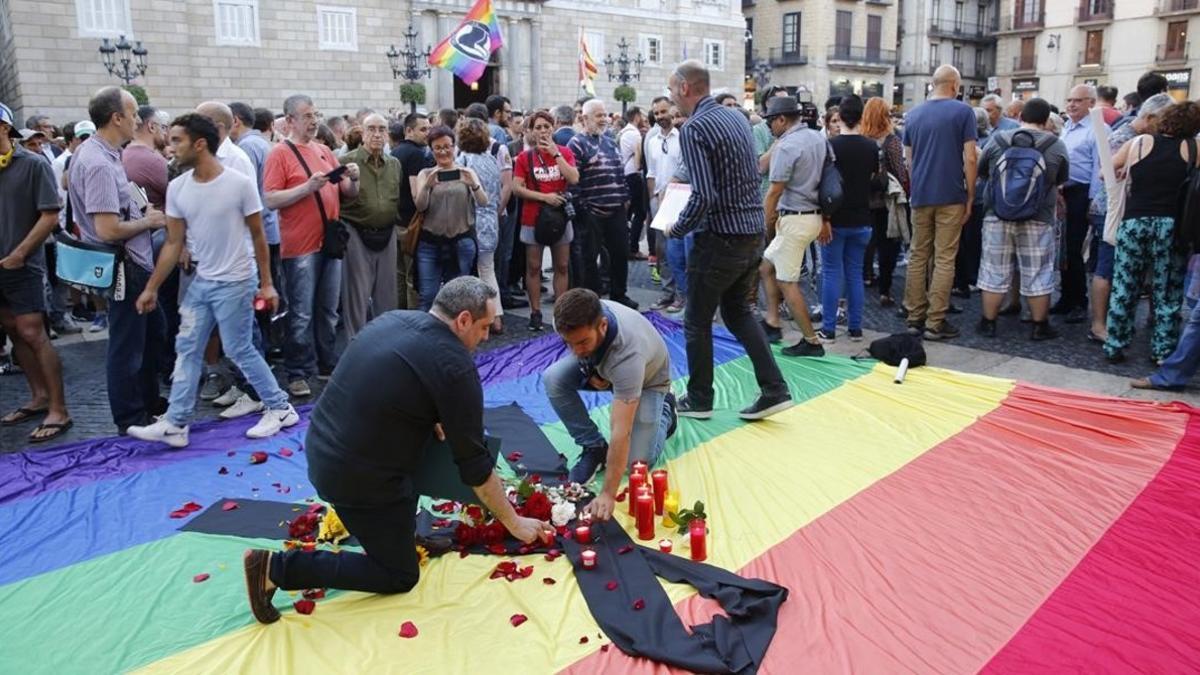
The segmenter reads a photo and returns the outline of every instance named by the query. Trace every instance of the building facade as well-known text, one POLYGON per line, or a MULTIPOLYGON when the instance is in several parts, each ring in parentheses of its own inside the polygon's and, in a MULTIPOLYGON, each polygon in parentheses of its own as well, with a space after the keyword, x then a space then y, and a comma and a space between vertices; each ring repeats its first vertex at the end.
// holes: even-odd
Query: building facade
POLYGON ((1149 71, 1159 71, 1167 77, 1171 94, 1180 99, 1193 98, 1191 78, 1200 62, 1200 45, 1192 50, 1189 37, 1195 27, 1200 30, 1200 0, 1003 0, 997 46, 998 84, 1004 95, 1023 98, 1039 96, 1062 108, 1071 86, 1083 83, 1117 86, 1121 95, 1136 90, 1137 78, 1149 71))
MULTIPOLYGON (((0 100, 10 105, 19 118, 43 112, 58 121, 84 118, 87 99, 101 86, 120 83, 103 67, 98 49, 102 37, 140 40, 148 51, 148 72, 137 80, 153 104, 171 112, 189 109, 204 100, 241 101, 278 110, 287 95, 306 92, 326 114, 342 114, 367 106, 381 111, 404 108, 385 53, 393 43, 403 49, 403 34, 410 22, 419 33, 420 48, 434 45, 456 27, 474 0, 115 0, 0 0, 0 100)), ((714 88, 742 89, 744 27, 739 0, 493 0, 505 43, 476 87, 468 87, 447 71, 435 69, 426 84, 426 108, 461 107, 497 92, 508 96, 517 110, 571 103, 581 94, 578 78, 578 42, 581 29, 600 68, 595 93, 609 101, 617 83, 607 80, 604 57, 618 57, 617 44, 624 37, 629 44, 628 58, 643 57, 641 80, 633 83, 642 106, 666 91, 666 81, 675 64, 686 57, 702 59, 712 70, 714 88)))
POLYGON ((996 48, 999 0, 901 0, 899 11, 899 53, 893 103, 906 110, 925 100, 931 89, 931 74, 941 64, 953 64, 963 76, 962 94, 966 100, 978 100, 987 93, 988 78, 995 76, 996 48))
POLYGON ((791 89, 802 88, 812 93, 813 101, 820 106, 827 97, 855 93, 866 97, 877 96, 890 98, 897 59, 897 4, 892 0, 847 1, 843 0, 743 0, 742 7, 750 40, 746 42, 744 58, 747 64, 747 93, 766 83, 785 86, 791 89))

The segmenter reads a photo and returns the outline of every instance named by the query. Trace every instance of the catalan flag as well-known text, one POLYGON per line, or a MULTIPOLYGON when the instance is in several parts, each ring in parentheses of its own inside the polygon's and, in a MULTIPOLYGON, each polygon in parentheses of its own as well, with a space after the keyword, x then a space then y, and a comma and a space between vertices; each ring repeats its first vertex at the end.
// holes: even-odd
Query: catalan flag
POLYGON ((579 30, 579 53, 578 62, 580 87, 589 94, 595 95, 594 81, 598 73, 597 65, 589 50, 582 28, 579 30))
POLYGON ((465 83, 472 84, 478 81, 482 76, 493 52, 503 46, 503 38, 491 0, 478 0, 455 30, 435 47, 428 60, 429 65, 450 70, 465 83))

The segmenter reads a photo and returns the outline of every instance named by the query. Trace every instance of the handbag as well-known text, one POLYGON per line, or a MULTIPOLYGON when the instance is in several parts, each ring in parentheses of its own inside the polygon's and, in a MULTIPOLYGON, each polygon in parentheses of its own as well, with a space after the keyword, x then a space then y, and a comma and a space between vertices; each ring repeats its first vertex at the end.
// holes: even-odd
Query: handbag
POLYGON ((425 212, 416 212, 409 223, 402 242, 401 246, 404 253, 409 256, 413 256, 417 248, 419 242, 425 216, 425 212))
POLYGON ((822 214, 831 215, 839 209, 844 199, 844 193, 843 180, 834 158, 833 147, 827 142, 827 152, 818 188, 820 207, 822 214))
POLYGON ((124 260, 124 246, 85 242, 60 231, 54 234, 55 274, 59 280, 82 292, 101 296, 117 301, 123 300, 125 291, 124 260))
POLYGON ((374 252, 380 252, 386 249, 390 244, 396 235, 394 226, 389 226, 382 228, 355 228, 364 246, 368 249, 374 252))
MULTIPOLYGON (((568 218, 565 206, 553 206, 543 203, 540 207, 534 225, 534 239, 541 246, 552 246, 558 243, 565 234, 568 218)), ((540 158, 538 154, 531 150, 527 152, 530 174, 536 188, 539 182, 534 169, 534 160, 540 158)))
MULTIPOLYGON (((325 210, 320 190, 313 192, 324 227, 321 253, 329 258, 340 259, 344 257, 349 234, 346 224, 339 219, 329 219, 325 210)), ((295 155, 298 161, 308 177, 313 175, 307 164, 296 146, 289 140, 284 141, 295 155)))

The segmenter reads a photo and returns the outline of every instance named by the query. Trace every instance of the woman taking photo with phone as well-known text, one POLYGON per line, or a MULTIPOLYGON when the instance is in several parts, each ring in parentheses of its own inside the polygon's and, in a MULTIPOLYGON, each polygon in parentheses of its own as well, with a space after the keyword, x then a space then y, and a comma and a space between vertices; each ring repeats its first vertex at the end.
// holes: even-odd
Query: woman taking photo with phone
POLYGON ((417 211, 425 214, 415 254, 417 266, 420 309, 428 312, 443 281, 472 274, 478 248, 475 238, 475 207, 488 204, 488 197, 475 172, 456 163, 454 134, 448 127, 437 126, 428 133, 428 144, 434 154, 435 166, 423 170, 418 174, 414 202, 417 211))

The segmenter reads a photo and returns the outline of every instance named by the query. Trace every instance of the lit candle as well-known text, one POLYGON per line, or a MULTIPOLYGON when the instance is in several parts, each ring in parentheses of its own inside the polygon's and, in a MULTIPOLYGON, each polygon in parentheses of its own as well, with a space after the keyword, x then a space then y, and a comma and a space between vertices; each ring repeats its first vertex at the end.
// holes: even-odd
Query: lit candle
POLYGON ((689 525, 691 552, 691 560, 699 562, 705 560, 707 556, 706 527, 706 522, 702 519, 693 519, 689 525))
POLYGON ((653 507, 653 497, 644 489, 636 498, 636 518, 638 538, 642 540, 652 540, 655 535, 653 507))
POLYGON ((635 502, 640 488, 645 486, 646 479, 646 475, 635 471, 629 475, 628 493, 629 513, 632 516, 636 514, 635 509, 635 502))
POLYGON ((647 474, 649 470, 648 464, 645 461, 639 460, 633 463, 631 467, 631 474, 636 473, 647 474))
POLYGON ((581 544, 587 544, 591 543, 590 530, 590 525, 583 524, 576 527, 575 532, 575 540, 581 544))
POLYGON ((661 552, 666 553, 672 553, 673 544, 672 540, 668 539, 661 539, 659 542, 659 547, 661 552))
POLYGON ((662 522, 663 526, 668 527, 677 526, 669 515, 672 513, 678 513, 679 507, 679 496, 678 491, 671 491, 666 496, 663 503, 663 518, 662 522))
POLYGON ((586 549, 581 552, 582 567, 585 569, 594 569, 596 565, 596 561, 597 555, 595 551, 591 549, 586 549))
POLYGON ((668 472, 663 469, 653 471, 650 475, 652 482, 654 495, 655 511, 656 515, 662 515, 664 511, 664 503, 668 487, 668 472))

